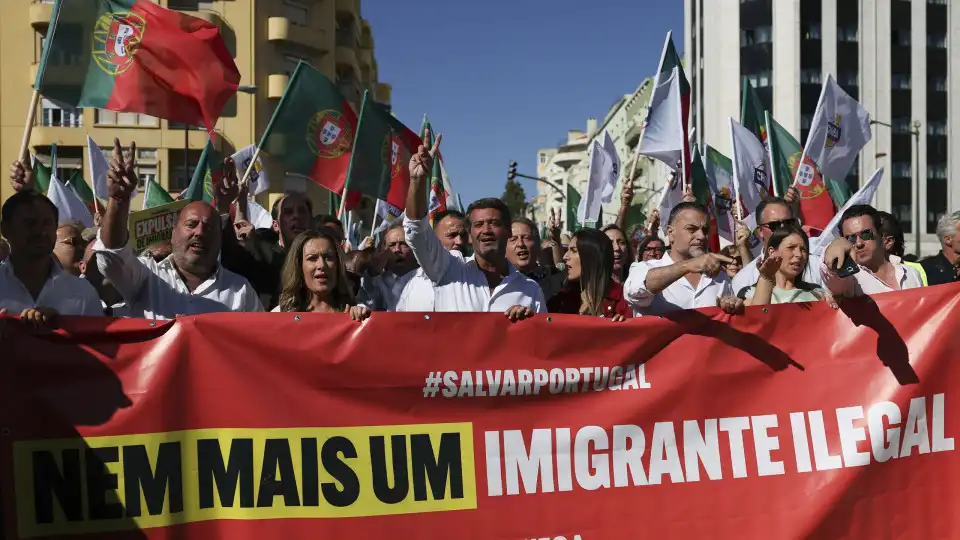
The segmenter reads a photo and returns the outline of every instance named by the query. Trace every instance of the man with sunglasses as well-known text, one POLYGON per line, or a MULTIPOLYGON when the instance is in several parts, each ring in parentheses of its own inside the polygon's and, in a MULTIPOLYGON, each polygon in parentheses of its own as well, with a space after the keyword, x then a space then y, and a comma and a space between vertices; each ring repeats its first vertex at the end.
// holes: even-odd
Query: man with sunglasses
POLYGON ((881 232, 881 218, 877 210, 868 205, 853 205, 844 212, 841 218, 840 229, 841 237, 834 240, 827 247, 820 269, 825 285, 831 293, 848 297, 868 295, 886 292, 922 287, 922 278, 917 270, 898 262, 891 262, 888 258, 881 232), (851 257, 860 269, 857 273, 844 277, 838 277, 836 269, 842 267, 847 257, 851 257))
MULTIPOLYGON (((794 226, 799 226, 799 220, 794 217, 790 201, 777 197, 763 199, 757 206, 755 213, 759 224, 753 233, 761 240, 764 247, 773 232, 783 227, 794 226)), ((743 267, 734 278, 732 284, 734 292, 738 293, 745 288, 755 286, 760 277, 759 266, 763 259, 762 248, 761 254, 743 267)), ((807 266, 803 274, 803 282, 822 287, 824 286, 819 271, 821 260, 815 255, 810 252, 807 266)))

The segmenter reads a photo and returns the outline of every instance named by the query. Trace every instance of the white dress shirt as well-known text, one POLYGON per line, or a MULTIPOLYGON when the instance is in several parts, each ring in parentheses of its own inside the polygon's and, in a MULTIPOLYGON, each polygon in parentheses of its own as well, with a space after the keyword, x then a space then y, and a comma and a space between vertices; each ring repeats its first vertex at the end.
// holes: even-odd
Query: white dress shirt
MULTIPOLYGON (((734 294, 739 294, 742 289, 756 285, 760 277, 758 264, 762 259, 764 255, 760 255, 753 260, 739 271, 734 277, 732 281, 732 287, 734 294)), ((809 254, 807 264, 802 277, 803 281, 809 284, 814 285, 820 288, 826 288, 819 270, 822 263, 820 256, 809 254)))
MULTIPOLYGON (((866 267, 860 266, 860 271, 848 277, 841 278, 821 261, 820 272, 827 289, 834 295, 842 295, 846 297, 862 296, 895 291, 866 267)), ((917 269, 897 262, 889 261, 894 267, 896 279, 901 290, 923 287, 921 275, 917 269)))
POLYGON ((100 299, 96 291, 90 283, 63 270, 57 261, 53 261, 50 275, 45 282, 38 297, 35 300, 14 272, 13 264, 7 262, 0 265, 0 309, 7 309, 9 315, 18 316, 27 308, 43 307, 55 310, 58 314, 66 316, 103 316, 100 299))
POLYGON ((624 298, 633 307, 635 316, 666 313, 681 310, 717 306, 717 298, 732 295, 733 291, 729 277, 722 271, 713 278, 702 274, 698 284, 695 288, 684 275, 656 295, 646 289, 646 281, 649 270, 670 266, 674 263, 667 252, 661 259, 633 263, 624 285, 624 298))
POLYGON ((435 289, 433 284, 424 272, 422 268, 418 268, 404 288, 396 307, 396 312, 433 312, 435 309, 435 289))
POLYGON ((256 292, 246 279, 218 265, 214 274, 191 293, 177 271, 173 263, 172 255, 158 263, 149 257, 137 258, 129 245, 119 249, 107 249, 98 235, 95 247, 98 267, 102 275, 110 281, 125 300, 129 317, 162 320, 172 319, 178 316, 234 311, 243 312, 263 312, 263 307, 256 292))
POLYGON ((540 313, 547 313, 546 301, 539 285, 519 272, 507 262, 508 274, 491 292, 486 276, 473 258, 465 259, 459 251, 447 251, 436 236, 425 217, 419 220, 411 220, 405 216, 403 222, 406 240, 422 268, 426 277, 435 284, 435 312, 504 312, 511 307, 521 305, 540 313))
POLYGON ((361 276, 361 287, 366 294, 368 300, 362 303, 373 311, 386 311, 391 312, 395 311, 406 286, 415 274, 414 269, 401 276, 389 270, 385 270, 376 276, 370 276, 365 273, 361 276))

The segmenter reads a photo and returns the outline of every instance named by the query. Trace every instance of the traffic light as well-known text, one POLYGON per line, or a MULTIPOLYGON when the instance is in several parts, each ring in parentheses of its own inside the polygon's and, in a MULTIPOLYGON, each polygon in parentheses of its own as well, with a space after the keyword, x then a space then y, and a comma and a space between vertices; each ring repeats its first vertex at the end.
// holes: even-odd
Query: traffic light
POLYGON ((517 161, 510 161, 509 163, 508 172, 507 176, 508 180, 514 180, 517 175, 517 161))

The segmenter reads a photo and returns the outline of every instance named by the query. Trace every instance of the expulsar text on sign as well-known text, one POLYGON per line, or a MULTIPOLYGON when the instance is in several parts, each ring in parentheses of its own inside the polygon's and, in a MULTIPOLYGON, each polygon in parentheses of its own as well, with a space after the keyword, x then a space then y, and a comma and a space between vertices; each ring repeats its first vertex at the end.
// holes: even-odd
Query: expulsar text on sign
POLYGON ((650 389, 651 385, 647 379, 644 364, 632 365, 625 366, 537 369, 430 372, 426 378, 422 393, 426 399, 439 395, 448 398, 514 396, 650 389))

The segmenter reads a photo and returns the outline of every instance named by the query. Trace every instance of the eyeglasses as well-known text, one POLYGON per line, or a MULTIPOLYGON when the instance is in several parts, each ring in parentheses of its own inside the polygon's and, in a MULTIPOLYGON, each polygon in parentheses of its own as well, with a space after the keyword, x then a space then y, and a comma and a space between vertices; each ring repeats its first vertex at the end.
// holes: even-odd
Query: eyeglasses
POLYGON ((799 226, 799 221, 793 217, 789 219, 773 221, 758 226, 757 229, 766 228, 773 232, 785 227, 792 227, 799 226))
POLYGON ((665 252, 665 247, 661 246, 648 246, 644 248, 644 252, 657 252, 661 253, 665 252))
POLYGON ((853 234, 845 235, 844 237, 850 244, 856 244, 858 236, 862 241, 869 241, 874 240, 876 236, 873 230, 869 229, 865 229, 853 234))

